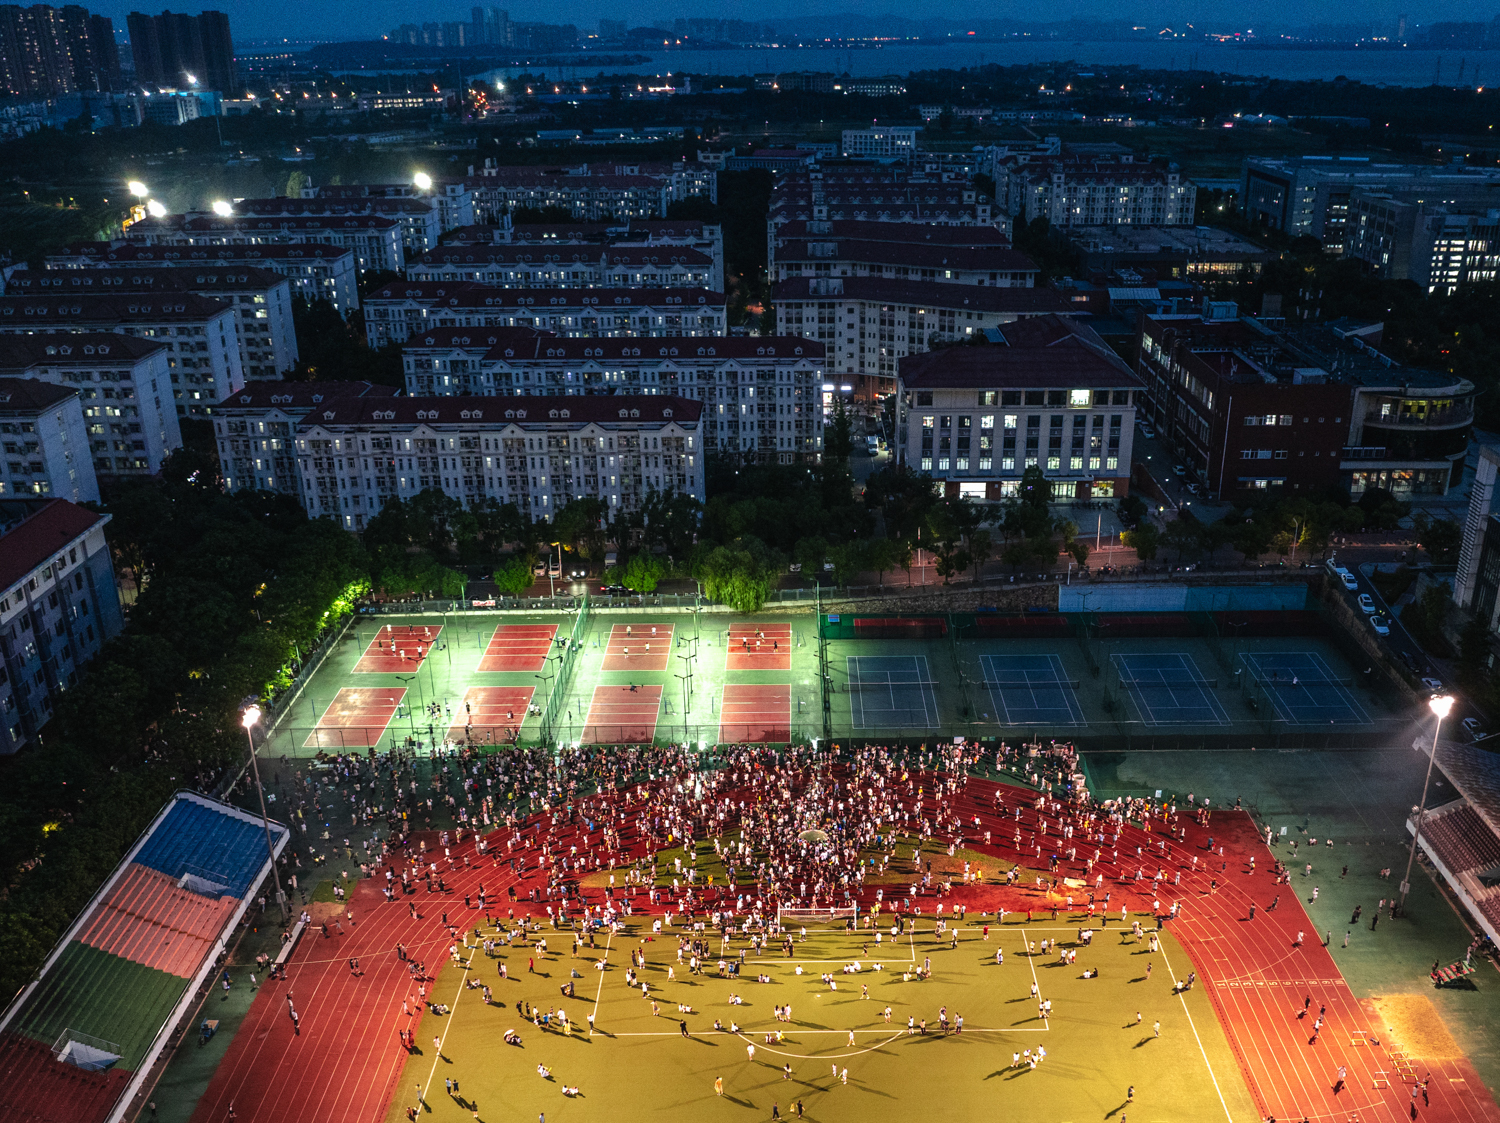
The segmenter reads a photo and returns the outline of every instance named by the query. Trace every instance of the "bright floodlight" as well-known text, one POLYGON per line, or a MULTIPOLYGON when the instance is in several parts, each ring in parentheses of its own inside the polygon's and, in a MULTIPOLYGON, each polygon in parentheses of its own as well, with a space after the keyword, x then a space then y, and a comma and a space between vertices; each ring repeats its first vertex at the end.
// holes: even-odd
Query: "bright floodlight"
POLYGON ((132 180, 127 185, 129 192, 135 196, 143 198, 150 193, 146 185, 137 180, 132 180))
POLYGON ((146 208, 150 216, 159 218, 165 216, 168 212, 164 205, 154 199, 147 201, 146 208))
POLYGON ((432 186, 432 179, 426 172, 417 172, 414 177, 414 183, 417 188, 421 190, 429 190, 432 186))
POLYGON ((261 716, 261 709, 256 705, 251 705, 246 707, 242 714, 242 723, 244 727, 248 729, 257 724, 261 716))
POLYGON ((212 210, 217 215, 227 217, 232 215, 232 205, 226 201, 218 200, 212 203, 212 210))
POLYGON ((1445 719, 1451 711, 1455 701, 1452 696, 1436 696, 1429 700, 1429 708, 1441 719, 1445 719))

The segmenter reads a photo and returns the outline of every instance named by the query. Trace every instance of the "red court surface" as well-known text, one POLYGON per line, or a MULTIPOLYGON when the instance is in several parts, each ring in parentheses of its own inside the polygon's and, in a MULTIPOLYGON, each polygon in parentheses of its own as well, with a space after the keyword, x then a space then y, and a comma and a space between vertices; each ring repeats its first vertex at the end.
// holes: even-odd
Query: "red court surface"
POLYGON ((455 721, 447 733, 454 741, 463 741, 467 731, 476 742, 500 743, 513 741, 525 718, 534 692, 534 687, 473 687, 467 690, 462 705, 454 710, 455 721))
POLYGON ((640 685, 633 688, 629 686, 601 686, 595 687, 581 739, 586 743, 617 744, 648 744, 653 740, 662 694, 661 685, 640 685))
POLYGON ((781 743, 790 741, 791 687, 785 684, 769 685, 725 684, 720 706, 720 741, 736 743, 781 743))
POLYGON ((388 625, 381 628, 353 669, 356 673, 400 673, 414 670, 421 666, 442 630, 442 626, 388 625))
POLYGON ((601 669, 606 671, 625 670, 666 670, 672 648, 673 624, 617 624, 613 626, 601 669))
POLYGON ((481 672, 536 672, 542 670, 556 635, 558 625, 528 624, 524 625, 500 625, 495 631, 476 669, 481 672))
POLYGON ((405 687, 341 688, 302 746, 335 750, 347 747, 367 747, 377 745, 406 693, 405 687))
POLYGON ((789 670, 791 666, 791 651, 793 644, 792 627, 787 624, 758 624, 742 623, 729 626, 726 648, 727 660, 726 669, 730 671, 745 670, 789 670))

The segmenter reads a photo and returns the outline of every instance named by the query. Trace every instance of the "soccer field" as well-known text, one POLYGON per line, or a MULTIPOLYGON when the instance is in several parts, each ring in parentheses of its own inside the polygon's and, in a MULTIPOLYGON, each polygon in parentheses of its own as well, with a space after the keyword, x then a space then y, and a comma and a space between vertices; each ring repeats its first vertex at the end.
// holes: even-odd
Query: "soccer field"
POLYGON ((918 918, 915 933, 815 931, 795 940, 790 958, 776 942, 757 954, 741 936, 721 946, 718 935, 676 927, 653 934, 651 918, 639 919, 574 956, 572 932, 539 930, 548 952, 517 942, 488 956, 470 932, 470 948, 439 973, 432 995, 453 1008, 446 1017, 427 1017, 387 1118, 404 1119, 420 1082, 431 1118, 487 1120, 658 1120, 768 1119, 774 1103, 787 1118, 800 1099, 807 1119, 909 1120, 916 1106, 957 1118, 1003 1118, 1036 1123, 1109 1118, 1198 1121, 1254 1118, 1250 1097, 1202 989, 1174 995, 1173 974, 1188 975, 1188 957, 1167 932, 1156 954, 1123 927, 1095 928, 1091 945, 1079 943, 1080 925, 1011 916, 985 933, 976 916, 938 937, 931 917, 918 918), (708 941, 701 974, 690 973, 690 947, 677 959, 682 940, 708 941), (1013 1054, 1043 1049, 1047 1058, 1034 1068, 1012 1065, 1013 1054), (551 1015, 547 1030, 523 1018, 517 1003, 551 1015), (719 960, 736 961, 746 948, 741 976, 719 977, 719 960), (1043 940, 1077 951, 1076 963, 1066 964, 1043 940), (634 952, 645 956, 634 987, 626 980, 634 952), (487 1006, 469 978, 491 986, 494 1004, 487 1006), (442 1034, 442 1058, 433 1057, 432 1034, 442 1034), (519 1046, 502 1041, 507 1028, 521 1034, 519 1046), (456 1097, 445 1092, 445 1077, 459 1081, 456 1097), (1053 1003, 1048 1020, 1038 1016, 1042 1000, 1053 1003), (951 1027, 945 1036, 938 1027, 943 1007, 951 1027), (776 1020, 778 1007, 790 1007, 790 1020, 776 1020))

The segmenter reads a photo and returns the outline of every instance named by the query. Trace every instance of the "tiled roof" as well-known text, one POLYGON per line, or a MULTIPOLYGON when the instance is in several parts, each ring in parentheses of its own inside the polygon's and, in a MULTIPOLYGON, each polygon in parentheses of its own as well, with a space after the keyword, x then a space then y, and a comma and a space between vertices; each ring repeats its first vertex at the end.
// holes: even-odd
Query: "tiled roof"
POLYGON ((61 499, 56 499, 46 503, 0 537, 0 589, 7 589, 24 578, 98 523, 108 518, 61 499))
POLYGON ((591 307, 601 310, 612 308, 679 306, 683 307, 722 306, 726 301, 725 294, 698 288, 628 289, 621 288, 555 289, 503 289, 475 282, 423 281, 393 281, 367 296, 364 302, 410 300, 455 307, 491 307, 510 308, 523 312, 538 312, 550 309, 591 307))
POLYGON ((81 332, 62 335, 46 334, 0 334, 0 370, 15 370, 43 364, 57 366, 82 365, 95 366, 116 363, 133 363, 140 358, 165 349, 163 345, 150 339, 109 332, 81 332))
POLYGON ((1061 316, 1050 315, 1021 320, 1000 329, 1005 343, 951 347, 899 359, 900 379, 905 388, 1133 387, 1143 385, 1137 375, 1089 327, 1061 316))
POLYGON ((791 300, 831 301, 852 300, 1018 314, 1069 313, 1075 306, 1055 289, 1032 287, 979 286, 972 285, 859 277, 821 278, 795 277, 775 283, 773 301, 778 304, 791 300), (812 291, 815 286, 828 286, 831 280, 841 286, 841 292, 834 294, 812 291))
POLYGON ((47 295, 0 296, 0 331, 12 330, 32 324, 66 325, 70 323, 88 323, 134 321, 173 321, 194 322, 233 310, 226 303, 192 293, 109 296, 91 293, 52 294, 47 295))
POLYGON ((44 410, 70 398, 76 397, 78 392, 72 388, 35 379, 7 377, 0 377, 0 415, 35 413, 44 410))
POLYGON ((204 262, 195 266, 118 268, 104 267, 89 269, 50 270, 39 273, 23 271, 14 275, 6 289, 43 296, 84 292, 102 293, 193 292, 204 290, 237 291, 249 289, 264 289, 289 283, 285 277, 269 270, 238 263, 233 265, 204 262))
POLYGON ((798 240, 854 240, 868 242, 939 245, 957 247, 1010 247, 1009 239, 995 226, 947 226, 913 222, 909 223, 880 222, 863 220, 834 220, 814 224, 806 220, 792 220, 777 227, 776 238, 790 242, 798 240))
POLYGON ((829 240, 813 237, 806 240, 777 239, 776 263, 795 261, 853 261, 936 269, 956 269, 970 271, 1037 271, 1037 265, 1026 255, 1005 245, 976 248, 957 246, 882 242, 846 239, 829 240), (810 246, 821 242, 823 246, 832 243, 832 252, 813 253, 810 246))
POLYGON ((397 397, 401 392, 396 388, 362 381, 298 382, 254 381, 219 403, 219 408, 232 410, 241 408, 260 409, 281 407, 290 410, 305 409, 347 397, 381 399, 397 397))

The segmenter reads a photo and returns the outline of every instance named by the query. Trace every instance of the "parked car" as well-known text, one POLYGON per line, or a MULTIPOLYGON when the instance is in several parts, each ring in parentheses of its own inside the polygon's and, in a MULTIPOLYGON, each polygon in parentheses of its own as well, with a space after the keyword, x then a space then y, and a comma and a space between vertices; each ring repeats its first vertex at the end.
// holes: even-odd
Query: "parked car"
POLYGON ((1476 718, 1470 717, 1463 720, 1462 725, 1471 740, 1477 739, 1485 734, 1481 723, 1476 718))
POLYGON ((1390 629, 1388 621, 1383 617, 1379 615, 1372 615, 1369 619, 1370 625, 1377 635, 1386 636, 1390 635, 1390 629))
POLYGON ((1358 598, 1359 605, 1362 611, 1367 614, 1374 614, 1377 610, 1370 594, 1360 594, 1358 598))
POLYGON ((1342 567, 1333 567, 1333 571, 1339 578, 1347 589, 1351 591, 1357 590, 1358 586, 1357 580, 1350 571, 1342 567))
POLYGON ((1153 439, 1156 435, 1153 428, 1150 425, 1143 422, 1138 422, 1143 437, 1149 439, 1153 439))
POLYGON ((1424 677, 1420 679, 1421 684, 1428 690, 1434 693, 1440 693, 1443 689, 1443 685, 1442 681, 1431 677, 1424 677))
POLYGON ((605 585, 600 587, 600 594, 610 596, 625 596, 629 595, 629 591, 625 586, 616 584, 617 585, 605 585))
POLYGON ((1175 464, 1172 470, 1175 475, 1180 476, 1185 476, 1186 472, 1186 466, 1182 464, 1175 464))

